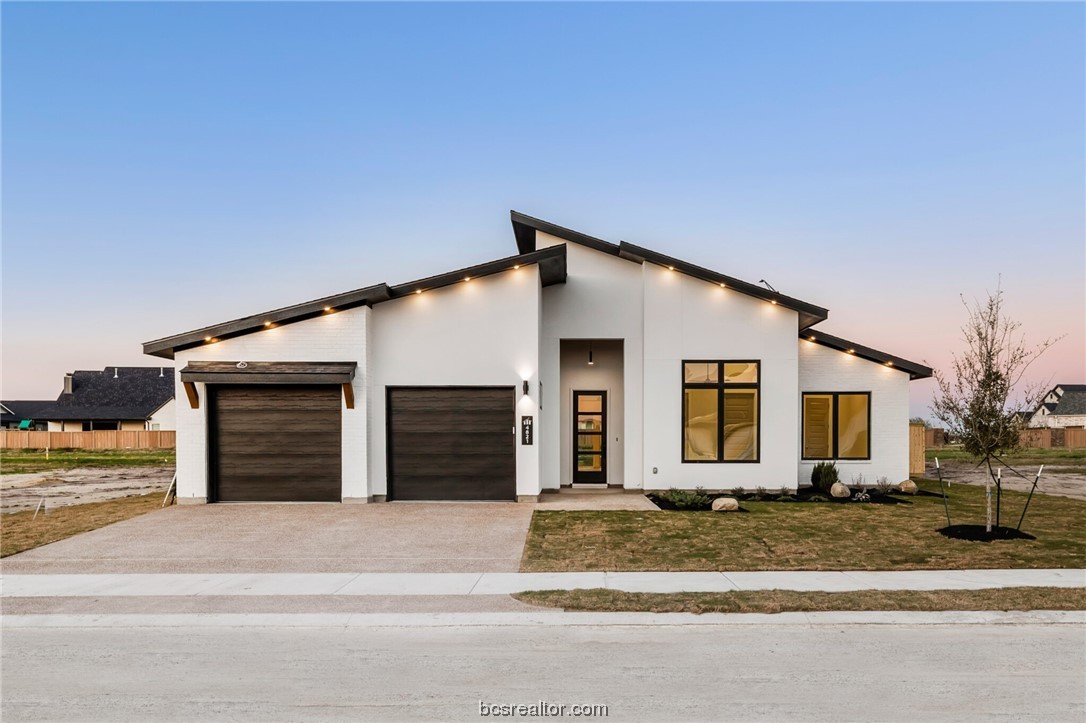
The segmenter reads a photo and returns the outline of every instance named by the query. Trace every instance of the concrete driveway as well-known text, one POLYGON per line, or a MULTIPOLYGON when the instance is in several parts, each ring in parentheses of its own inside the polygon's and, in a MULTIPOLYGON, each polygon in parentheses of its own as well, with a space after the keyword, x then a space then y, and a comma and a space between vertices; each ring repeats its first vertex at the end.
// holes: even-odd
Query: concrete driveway
POLYGON ((517 572, 534 505, 511 503, 393 503, 364 505, 299 504, 233 504, 171 507, 3 559, 4 573, 264 572, 517 572))

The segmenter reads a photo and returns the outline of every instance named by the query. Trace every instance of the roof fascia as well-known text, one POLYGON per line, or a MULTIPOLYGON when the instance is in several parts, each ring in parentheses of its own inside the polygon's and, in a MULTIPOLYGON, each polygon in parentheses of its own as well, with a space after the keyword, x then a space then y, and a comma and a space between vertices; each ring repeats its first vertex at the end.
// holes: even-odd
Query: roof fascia
POLYGON ((816 330, 808 330, 799 335, 801 339, 818 344, 899 370, 909 374, 911 380, 930 378, 933 372, 930 367, 835 336, 816 330))

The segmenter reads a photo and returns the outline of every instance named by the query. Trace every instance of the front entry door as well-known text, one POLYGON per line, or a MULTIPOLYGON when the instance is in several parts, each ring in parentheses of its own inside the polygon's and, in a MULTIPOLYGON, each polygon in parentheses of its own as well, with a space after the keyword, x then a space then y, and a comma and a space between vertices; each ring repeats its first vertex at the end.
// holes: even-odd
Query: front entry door
POLYGON ((572 479, 573 483, 607 483, 606 470, 606 391, 573 391, 573 422, 574 466, 572 479))

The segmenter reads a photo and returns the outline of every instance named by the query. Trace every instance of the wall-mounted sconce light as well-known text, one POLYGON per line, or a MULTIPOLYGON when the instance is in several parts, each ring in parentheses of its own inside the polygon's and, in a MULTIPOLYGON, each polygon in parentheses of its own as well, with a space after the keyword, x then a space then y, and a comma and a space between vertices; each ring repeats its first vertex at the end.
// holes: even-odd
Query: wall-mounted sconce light
POLYGON ((529 382, 528 380, 524 380, 522 386, 522 391, 524 396, 530 395, 529 394, 529 382))
POLYGON ((594 365, 592 346, 591 341, 589 345, 588 358, 588 365, 590 366, 594 365))

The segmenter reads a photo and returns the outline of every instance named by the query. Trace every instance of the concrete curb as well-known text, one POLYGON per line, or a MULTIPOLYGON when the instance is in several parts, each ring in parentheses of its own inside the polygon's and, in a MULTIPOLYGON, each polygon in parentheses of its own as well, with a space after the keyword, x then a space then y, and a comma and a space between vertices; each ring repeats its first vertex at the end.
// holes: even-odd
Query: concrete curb
POLYGON ((549 626, 607 627, 638 626, 799 626, 803 627, 868 625, 901 626, 978 625, 1069 625, 1086 626, 1086 611, 952 611, 930 612, 909 611, 827 612, 790 612, 774 614, 748 613, 735 614, 564 612, 519 613, 317 614, 195 614, 7 615, 0 617, 2 629, 84 628, 386 628, 532 627, 549 626))

